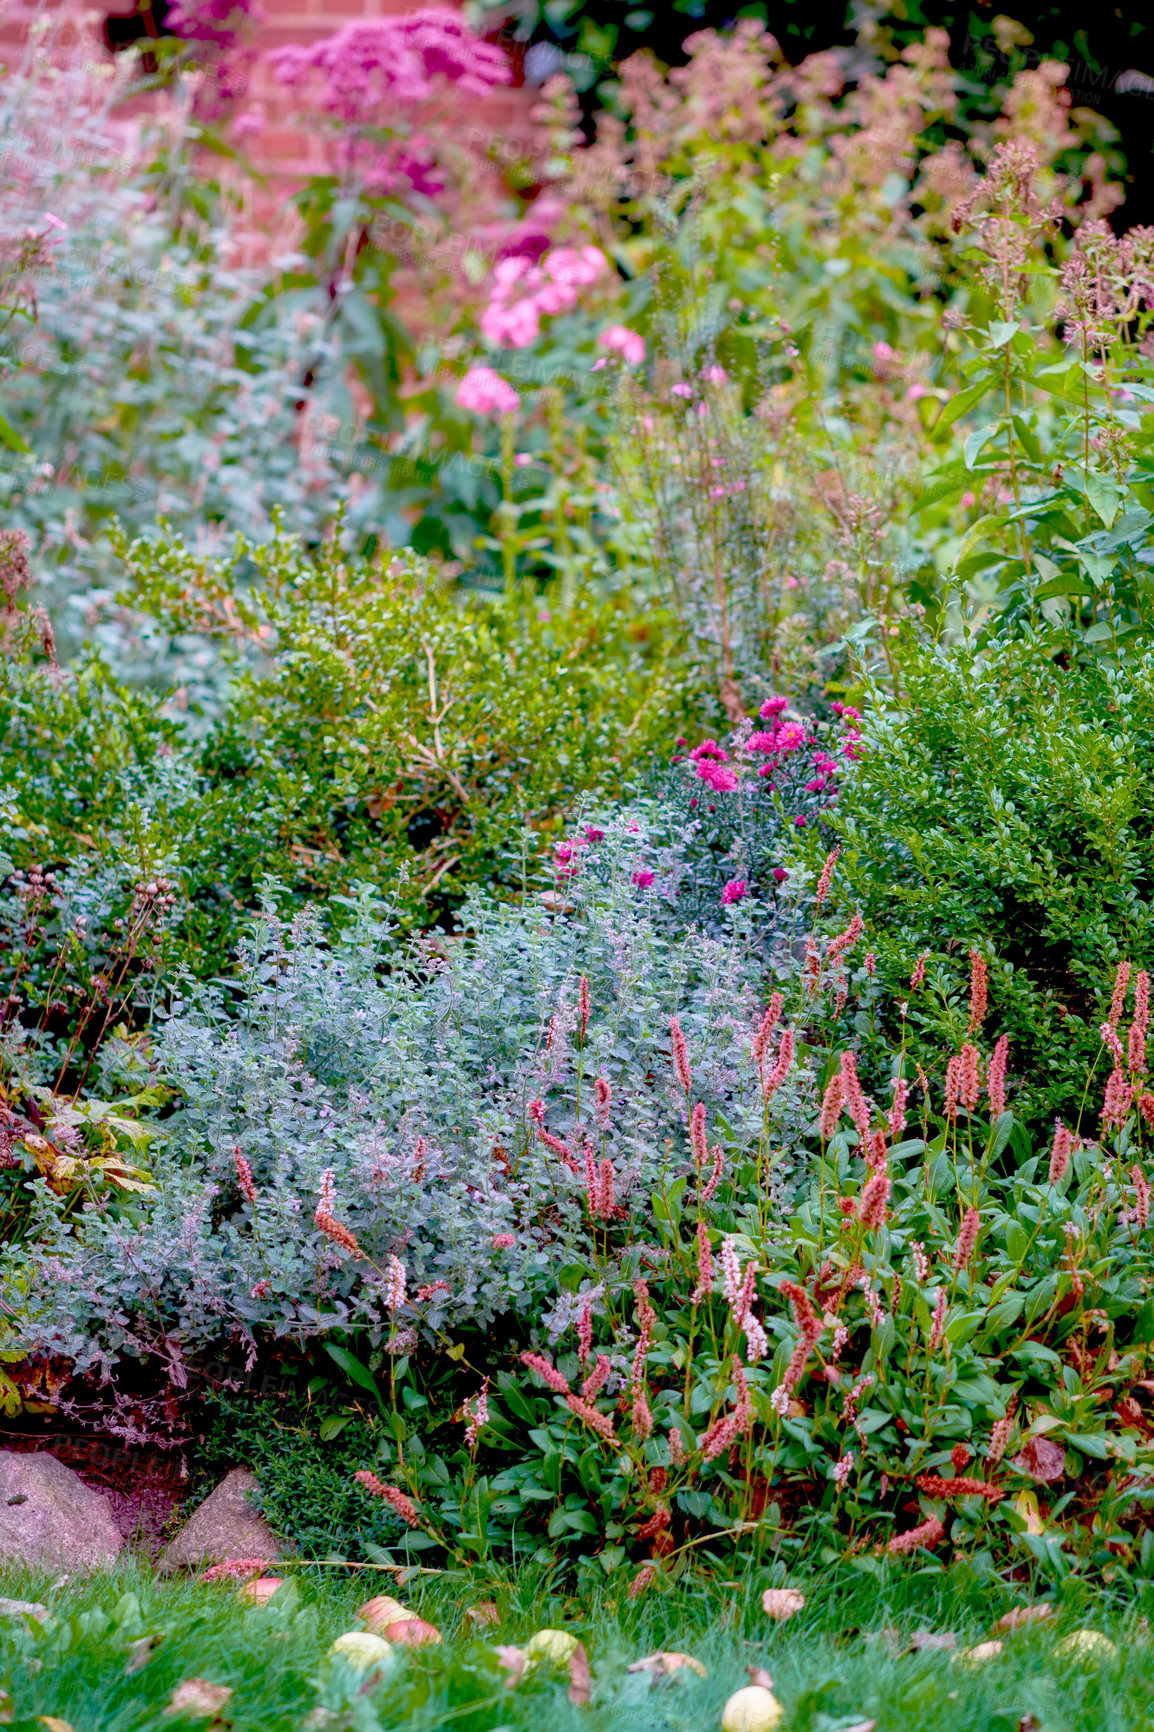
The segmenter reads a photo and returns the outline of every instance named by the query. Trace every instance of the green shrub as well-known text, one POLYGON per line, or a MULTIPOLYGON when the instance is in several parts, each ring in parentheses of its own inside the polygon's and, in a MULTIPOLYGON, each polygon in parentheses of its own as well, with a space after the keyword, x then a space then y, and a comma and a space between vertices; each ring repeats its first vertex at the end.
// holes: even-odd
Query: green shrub
POLYGON ((333 546, 315 558, 284 533, 265 549, 240 548, 222 567, 206 565, 177 542, 138 542, 124 549, 139 600, 175 632, 198 632, 220 640, 233 683, 216 716, 188 715, 118 685, 103 662, 88 658, 60 675, 42 664, 9 664, 0 692, 0 772, 23 816, 10 845, 15 864, 124 860, 149 873, 165 869, 183 892, 170 954, 204 974, 226 967, 262 879, 273 874, 283 887, 282 907, 345 894, 355 880, 399 890, 405 920, 430 926, 479 881, 516 889, 537 843, 524 830, 547 833, 585 792, 613 795, 691 710, 693 689, 680 679, 665 620, 656 613, 639 620, 626 598, 585 598, 557 615, 532 600, 465 598, 436 587, 424 562, 345 562, 333 546))
MULTIPOLYGON (((1147 653, 1130 666, 1050 661, 1031 643, 994 642, 987 650, 920 648, 905 659, 896 696, 874 689, 857 771, 826 815, 825 838, 834 832, 842 845, 828 904, 834 922, 860 908, 877 965, 879 1016, 858 1019, 862 1038, 901 1044, 905 1000, 908 1049, 938 1087, 947 1057, 964 1037, 970 946, 989 959, 992 1012, 1010 1041, 1011 1098, 1020 1117, 1045 1122, 1059 1112, 1075 1121, 1120 957, 1148 967, 1154 957, 1154 829, 1149 798, 1149 767, 1154 749, 1154 655, 1147 653), (909 990, 915 964, 925 956, 926 988, 909 990)), ((815 869, 828 842, 813 838, 809 862, 815 869)))

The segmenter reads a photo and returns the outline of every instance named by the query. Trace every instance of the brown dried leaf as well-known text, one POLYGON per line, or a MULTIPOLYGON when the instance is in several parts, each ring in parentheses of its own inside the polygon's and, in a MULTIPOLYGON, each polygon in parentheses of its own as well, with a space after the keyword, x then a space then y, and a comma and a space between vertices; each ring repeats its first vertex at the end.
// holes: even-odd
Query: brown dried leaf
POLYGON ((490 1600, 482 1602, 477 1605, 466 1609, 465 1615, 476 1628, 480 1628, 499 1624, 500 1617, 496 1603, 490 1600))
POLYGON ((193 1678, 176 1685, 169 1703, 163 1711, 166 1717, 182 1714, 191 1718, 211 1719, 216 1717, 229 1701, 233 1692, 231 1687, 212 1683, 200 1678, 193 1678))
POLYGON ((794 1616, 805 1607, 805 1597, 799 1590, 787 1588, 769 1588, 762 1594, 762 1610, 775 1621, 785 1621, 794 1616))
POLYGON ((909 1645, 911 1651, 933 1651, 955 1649, 957 1644, 957 1638, 953 1632, 933 1632, 924 1630, 915 1632, 910 1638, 909 1645))
POLYGON ((1041 1732, 1040 1722, 1030 1713, 1027 1713, 1017 1724, 1016 1732, 1041 1732))
POLYGON ((1013 1631, 1030 1624, 1046 1620, 1052 1616, 1051 1604, 1042 1602, 1025 1607, 1017 1607, 1002 1616, 994 1625, 995 1630, 1013 1631))
POLYGON ((569 1658, 568 1664, 570 1677, 569 1700, 575 1705, 589 1705, 591 1698, 591 1673, 586 1651, 581 1643, 577 1643, 569 1658))
POLYGON ((643 1659, 630 1664, 627 1669, 631 1673, 651 1672, 654 1682, 661 1678, 673 1677, 680 1669, 690 1669, 703 1678, 708 1674, 704 1665, 694 1657, 679 1652, 657 1651, 643 1659))
POLYGON ((1012 1460, 1011 1465, 1020 1472, 1027 1474, 1039 1483, 1051 1484, 1061 1478, 1065 1470, 1065 1452, 1061 1445, 1045 1437, 1035 1436, 1027 1439, 1020 1454, 1012 1460))
POLYGON ((151 1634, 140 1638, 132 1642, 128 1650, 128 1657, 124 1673, 130 1676, 148 1664, 162 1640, 161 1634, 151 1634))
POLYGON ((769 1673, 762 1666, 747 1666, 746 1670, 752 1684, 773 1691, 773 1680, 769 1673))

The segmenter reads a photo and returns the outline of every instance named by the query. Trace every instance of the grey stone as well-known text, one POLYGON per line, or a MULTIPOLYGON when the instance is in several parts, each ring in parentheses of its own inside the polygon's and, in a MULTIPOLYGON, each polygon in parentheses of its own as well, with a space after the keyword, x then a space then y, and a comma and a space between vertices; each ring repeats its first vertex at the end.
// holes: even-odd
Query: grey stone
POLYGON ((246 1469, 237 1468, 230 1471, 187 1520, 159 1558, 156 1568, 165 1573, 184 1567, 194 1568, 235 1559, 256 1559, 271 1563, 278 1557, 281 1549, 270 1527, 248 1501, 249 1494, 259 1488, 256 1476, 246 1469))
POLYGON ((25 1601, 0 1597, 0 1616, 10 1616, 31 1615, 41 1622, 49 1616, 48 1608, 42 1603, 25 1601))
POLYGON ((86 1484, 78 1474, 47 1452, 23 1453, 0 1450, 0 1561, 33 1567, 70 1570, 99 1568, 115 1561, 122 1548, 122 1538, 109 1506, 100 1493, 86 1484))

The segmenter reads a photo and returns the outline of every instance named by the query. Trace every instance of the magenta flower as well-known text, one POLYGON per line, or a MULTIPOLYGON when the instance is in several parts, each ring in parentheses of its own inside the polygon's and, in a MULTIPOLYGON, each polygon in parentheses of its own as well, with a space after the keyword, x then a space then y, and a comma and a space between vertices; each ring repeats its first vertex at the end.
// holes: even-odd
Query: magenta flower
POLYGON ((734 879, 726 882, 721 893, 721 900, 723 905, 730 905, 738 903, 744 899, 748 892, 748 882, 744 879, 734 879))
POLYGON ((633 871, 632 878, 633 884, 642 889, 650 887, 654 882, 655 874, 646 868, 633 871))
POLYGON ((600 829, 593 827, 587 827, 585 831, 585 838, 590 844, 598 843, 604 840, 604 832, 600 829))
POLYGON ((779 715, 787 707, 788 701, 786 697, 779 695, 775 695, 764 702, 760 708, 759 713, 762 719, 769 720, 779 715))
POLYGON ((781 883, 785 882, 788 877, 788 871, 781 867, 773 869, 773 876, 776 882, 781 883))
POLYGON ((798 815, 794 821, 796 827, 802 828, 806 827, 806 821, 804 816, 798 815))
POLYGON ((472 367, 465 375, 458 386, 455 398, 457 405, 480 415, 513 413, 520 405, 519 394, 490 367, 472 367))

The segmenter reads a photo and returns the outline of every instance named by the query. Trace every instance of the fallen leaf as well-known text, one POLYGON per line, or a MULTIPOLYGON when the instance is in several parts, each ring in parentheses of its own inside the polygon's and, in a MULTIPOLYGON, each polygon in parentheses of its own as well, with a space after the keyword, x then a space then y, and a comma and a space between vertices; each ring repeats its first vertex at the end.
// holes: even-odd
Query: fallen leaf
POLYGON ((477 1605, 466 1609, 465 1616, 478 1628, 500 1624, 500 1614, 494 1601, 484 1601, 477 1605))
POLYGON ((886 1625, 880 1631, 866 1632, 864 1640, 868 1643, 878 1642, 889 1650, 894 1656, 902 1650, 902 1639, 899 1632, 895 1627, 886 1625))
POLYGON ((44 1726, 48 1732, 73 1732, 72 1724, 58 1717, 45 1715, 37 1717, 37 1724, 44 1726))
POLYGON ((524 1650, 516 1646, 498 1645, 494 1649, 499 1667, 510 1674, 507 1681, 510 1687, 516 1687, 524 1673, 527 1662, 527 1656, 524 1650))
POLYGON ((957 1644, 956 1634, 949 1632, 934 1632, 922 1630, 916 1632, 910 1637, 909 1644, 911 1651, 933 1651, 955 1649, 957 1644))
POLYGON ((996 1658, 1002 1653, 1004 1644, 997 1640, 990 1640, 966 1649, 957 1649, 952 1656, 953 1663, 964 1666, 982 1665, 996 1658))
POLYGON ((843 1732, 875 1732, 878 1725, 877 1720, 867 1720, 858 1722, 851 1726, 843 1729, 843 1732))
POLYGON ((1016 1732, 1041 1732, 1040 1723, 1032 1714, 1028 1713, 1017 1723, 1016 1732))
POLYGON ((570 1687, 568 1691, 569 1700, 575 1705, 589 1705, 591 1698, 591 1673, 587 1655, 583 1645, 579 1641, 569 1657, 570 1687))
POLYGON ((994 1628, 998 1630, 1013 1631, 1030 1624, 1046 1620, 1052 1616, 1052 1607, 1049 1603, 1041 1602, 1029 1606, 1013 1608, 996 1621, 994 1628))
POLYGON ((746 1670, 752 1684, 771 1691, 773 1687, 773 1679, 763 1667, 757 1666, 747 1666, 746 1670))
POLYGON ((149 1663, 163 1638, 158 1634, 152 1634, 140 1638, 132 1642, 128 1650, 128 1657, 125 1669, 125 1675, 131 1675, 140 1670, 149 1663))
POLYGON ((1061 1445, 1041 1436, 1033 1436, 1027 1439, 1020 1454, 1012 1460, 1010 1465, 1041 1483, 1051 1484, 1061 1478, 1065 1470, 1065 1451, 1061 1445))
POLYGON ((788 1588, 769 1588, 762 1594, 762 1610, 775 1621, 786 1621, 802 1610, 806 1603, 804 1595, 797 1590, 788 1588))
POLYGON ((1035 1536, 1042 1536, 1045 1532, 1045 1526, 1040 1513, 1036 1493, 1027 1489, 1020 1492, 1013 1500, 1013 1507, 1026 1524, 1026 1533, 1035 1536))
POLYGON ((707 1677, 707 1671, 704 1665, 692 1656, 677 1652, 657 1651, 639 1661, 631 1663, 627 1669, 630 1673, 651 1672, 655 1683, 660 1678, 673 1677, 679 1670, 687 1668, 702 1677, 707 1677))
POLYGON ((194 1718, 215 1718, 227 1704, 233 1694, 231 1687, 212 1683, 200 1678, 191 1678, 177 1685, 168 1704, 163 1712, 165 1716, 185 1715, 194 1718))

